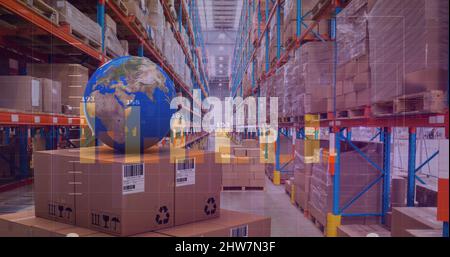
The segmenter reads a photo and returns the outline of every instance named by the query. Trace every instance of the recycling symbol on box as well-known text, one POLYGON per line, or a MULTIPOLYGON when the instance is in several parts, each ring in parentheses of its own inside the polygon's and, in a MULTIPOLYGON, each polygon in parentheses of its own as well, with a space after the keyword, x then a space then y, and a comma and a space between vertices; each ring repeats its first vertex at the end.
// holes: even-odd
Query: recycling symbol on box
POLYGON ((167 224, 169 222, 169 218, 170 216, 169 211, 167 207, 168 206, 163 206, 159 208, 159 214, 157 214, 155 219, 157 224, 161 225, 163 224, 167 224))
POLYGON ((216 211, 217 207, 216 202, 214 197, 212 197, 208 199, 206 204, 204 208, 204 213, 205 211, 206 215, 213 215, 216 211))

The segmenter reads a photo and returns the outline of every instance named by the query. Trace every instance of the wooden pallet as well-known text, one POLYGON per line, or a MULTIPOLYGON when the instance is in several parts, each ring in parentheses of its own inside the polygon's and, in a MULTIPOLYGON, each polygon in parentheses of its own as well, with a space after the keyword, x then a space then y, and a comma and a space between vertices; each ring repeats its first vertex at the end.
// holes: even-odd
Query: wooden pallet
POLYGON ((126 5, 124 4, 122 0, 112 0, 112 1, 119 9, 120 10, 121 10, 124 15, 124 16, 128 16, 128 9, 126 5))
POLYGON ((383 116, 390 115, 394 114, 394 101, 390 100, 392 101, 386 101, 372 104, 371 107, 371 109, 372 115, 377 116, 383 116))
POLYGON ((321 232, 325 234, 325 225, 323 224, 310 213, 309 213, 308 217, 311 221, 321 232))
POLYGON ((308 217, 310 217, 309 212, 308 210, 304 208, 296 201, 295 200, 295 205, 301 212, 302 214, 303 212, 304 217, 310 218, 308 217))
POLYGON ((101 43, 91 39, 85 36, 83 32, 80 32, 75 29, 73 29, 71 25, 65 22, 60 22, 60 24, 61 28, 71 34, 78 39, 86 44, 91 46, 93 48, 98 51, 101 51, 102 45, 101 47, 101 43))
POLYGON ((48 20, 57 25, 59 24, 59 13, 53 8, 42 0, 19 0, 24 3, 31 8, 37 13, 48 20))
POLYGON ((130 15, 129 18, 129 20, 133 28, 134 28, 142 34, 140 35, 144 35, 146 39, 147 37, 147 32, 145 26, 141 23, 142 22, 133 15, 130 15))
POLYGON ((265 187, 256 187, 238 186, 223 186, 222 189, 222 191, 265 191, 265 187))
POLYGON ((446 95, 443 91, 437 90, 430 91, 414 94, 407 95, 396 98, 393 103, 394 109, 394 113, 399 114, 408 114, 431 113, 441 113, 445 111, 446 107, 446 95))
POLYGON ((356 118, 369 117, 370 115, 370 106, 361 106, 359 107, 355 107, 340 111, 337 112, 337 118, 356 118))

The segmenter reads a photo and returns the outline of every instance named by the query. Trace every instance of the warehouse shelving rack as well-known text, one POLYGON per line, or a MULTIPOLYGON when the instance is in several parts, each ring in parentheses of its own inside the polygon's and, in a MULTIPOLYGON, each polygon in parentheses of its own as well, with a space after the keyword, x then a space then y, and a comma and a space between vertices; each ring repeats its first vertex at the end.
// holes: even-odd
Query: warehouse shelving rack
MULTIPOLYGON (((193 95, 186 83, 179 77, 161 54, 149 40, 147 35, 131 24, 134 18, 124 14, 117 5, 121 0, 104 0, 92 1, 88 7, 97 10, 97 23, 103 28, 101 49, 94 48, 73 35, 69 31, 34 11, 32 7, 19 0, 0 1, 0 6, 16 16, 24 20, 41 33, 57 39, 63 43, 65 47, 76 49, 79 57, 67 56, 52 56, 11 42, 3 37, 12 33, 21 33, 21 31, 11 31, 7 34, 3 30, 0 34, 0 44, 7 48, 12 49, 11 56, 23 55, 28 60, 38 60, 45 63, 62 62, 79 63, 88 67, 93 70, 109 60, 105 51, 104 20, 105 12, 115 18, 116 22, 122 24, 127 30, 127 39, 137 43, 134 50, 138 56, 147 56, 161 66, 174 82, 177 90, 193 100, 193 95)), ((65 139, 70 128, 86 128, 86 123, 83 117, 58 114, 30 113, 20 112, 13 110, 0 110, 0 127, 9 135, 10 131, 16 132, 20 142, 20 168, 11 163, 19 172, 15 182, 0 187, 0 191, 8 190, 24 184, 29 184, 33 180, 29 176, 28 146, 38 127, 46 138, 46 149, 52 149, 56 147, 56 141, 65 139)), ((186 56, 186 61, 189 65, 194 79, 194 88, 201 88, 203 97, 207 97, 209 92, 207 75, 205 70, 206 58, 201 58, 200 47, 194 42, 202 42, 200 25, 198 21, 192 23, 191 19, 198 16, 194 0, 190 1, 188 7, 185 1, 181 1, 180 17, 186 20, 189 33, 190 48, 188 48, 182 39, 168 8, 167 4, 164 0, 160 0, 166 19, 170 23, 176 39, 182 48, 186 56), (196 57, 192 59, 188 54, 188 49, 192 50, 196 57)), ((189 139, 187 146, 193 144, 197 141, 204 138, 204 133, 186 133, 189 139)), ((202 115, 195 113, 191 111, 192 115, 202 115)))
MULTIPOLYGON (((334 111, 330 113, 325 118, 316 115, 319 126, 314 126, 313 131, 322 128, 327 128, 330 133, 330 145, 334 144, 334 147, 330 148, 329 169, 333 182, 333 198, 332 213, 328 214, 328 226, 325 233, 329 236, 336 236, 341 217, 350 216, 357 216, 362 217, 373 216, 381 218, 382 223, 386 223, 386 214, 391 209, 390 200, 391 157, 392 129, 398 127, 407 127, 409 132, 408 149, 407 207, 414 207, 416 181, 422 181, 416 174, 423 167, 439 155, 439 151, 435 152, 426 160, 416 167, 416 133, 418 128, 445 128, 445 138, 449 139, 449 120, 448 101, 445 113, 432 114, 397 115, 378 117, 372 116, 369 107, 363 117, 353 118, 337 118, 336 105, 336 70, 337 66, 336 15, 351 1, 327 0, 319 1, 315 9, 314 17, 315 21, 302 31, 302 0, 297 0, 297 20, 295 44, 288 45, 283 53, 280 44, 280 11, 282 0, 272 1, 273 7, 269 10, 267 2, 265 13, 266 19, 263 30, 261 30, 260 0, 244 0, 244 4, 237 36, 236 45, 233 56, 233 72, 231 79, 230 93, 232 97, 240 96, 259 95, 260 85, 262 81, 271 75, 286 62, 290 52, 301 46, 307 36, 321 19, 331 19, 330 40, 334 42, 334 64, 333 81, 334 111), (340 164, 340 158, 341 142, 346 142, 372 166, 380 172, 380 176, 367 185, 346 204, 340 207, 340 179, 341 175, 340 164), (351 129, 360 127, 368 127, 377 128, 378 132, 371 141, 379 138, 383 145, 384 158, 382 167, 377 165, 352 143, 352 136, 351 129), (346 213, 345 210, 378 183, 382 183, 382 206, 379 213, 346 213), (254 65, 257 50, 261 43, 263 37, 266 37, 265 54, 265 67, 267 72, 260 78, 255 79, 254 69, 252 69, 252 91, 244 95, 242 79, 250 64, 254 65), (271 68, 269 62, 268 26, 275 15, 277 19, 277 64, 271 68), (258 8, 258 36, 255 48, 248 47, 247 39, 241 35, 249 34, 247 23, 251 20, 251 13, 247 10, 258 8)), ((279 122, 278 133, 276 144, 275 159, 274 184, 280 184, 279 174, 283 168, 280 163, 280 136, 283 135, 293 140, 293 147, 296 139, 306 139, 305 132, 309 125, 304 119, 296 122, 279 122)), ((448 236, 448 219, 443 224, 443 236, 448 236)), ((253 133, 245 132, 244 137, 252 137, 253 133)), ((315 35, 319 41, 325 40, 319 35, 315 35)), ((316 139, 318 135, 309 135, 316 139)))

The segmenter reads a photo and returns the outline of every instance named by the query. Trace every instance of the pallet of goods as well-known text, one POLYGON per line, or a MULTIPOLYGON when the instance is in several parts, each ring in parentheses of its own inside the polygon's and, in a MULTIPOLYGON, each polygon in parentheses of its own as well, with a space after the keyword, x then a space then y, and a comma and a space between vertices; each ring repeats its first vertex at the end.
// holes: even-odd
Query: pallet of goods
POLYGON ((65 26, 70 33, 82 41, 96 49, 101 50, 102 35, 101 31, 101 27, 96 22, 92 20, 86 15, 76 8, 66 0, 49 0, 50 5, 54 8, 59 12, 59 22, 61 26, 65 26))
POLYGON ((438 91, 446 92, 448 83, 448 35, 449 2, 442 0, 422 0, 418 1, 386 0, 377 0, 373 6, 368 16, 368 30, 370 41, 369 59, 371 72, 371 98, 372 112, 377 115, 431 112, 441 112, 446 105, 431 102, 446 102, 446 99, 432 93, 438 91))

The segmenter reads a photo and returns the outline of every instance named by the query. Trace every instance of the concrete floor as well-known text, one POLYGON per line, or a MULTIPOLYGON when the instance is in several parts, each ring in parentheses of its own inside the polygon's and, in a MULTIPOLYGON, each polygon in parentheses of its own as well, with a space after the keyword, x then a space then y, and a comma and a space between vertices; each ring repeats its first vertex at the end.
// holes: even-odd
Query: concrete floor
POLYGON ((267 179, 265 191, 224 191, 221 195, 221 207, 225 209, 257 214, 268 216, 272 217, 271 235, 274 237, 319 237, 323 236, 319 229, 298 210, 295 206, 291 204, 288 195, 285 193, 284 186, 275 186, 272 182, 267 179))

